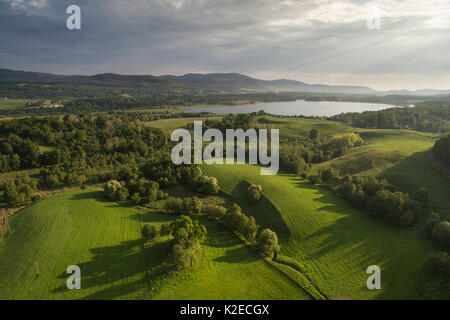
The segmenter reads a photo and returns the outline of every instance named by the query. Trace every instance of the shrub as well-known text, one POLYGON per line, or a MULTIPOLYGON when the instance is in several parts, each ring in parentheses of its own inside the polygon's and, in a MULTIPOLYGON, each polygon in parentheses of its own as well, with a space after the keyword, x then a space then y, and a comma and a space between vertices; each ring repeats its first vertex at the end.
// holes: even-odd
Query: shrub
POLYGON ((203 212, 207 214, 209 218, 214 219, 221 220, 224 216, 226 213, 226 208, 221 206, 215 205, 205 205, 202 210, 203 212))
POLYGON ((193 197, 191 198, 186 198, 182 200, 182 206, 184 213, 191 214, 198 214, 201 212, 202 208, 202 202, 197 197, 193 197))
POLYGON ((431 213, 429 217, 426 221, 424 226, 424 230, 423 231, 426 236, 431 236, 435 226, 440 223, 440 216, 436 213, 431 213))
POLYGON ((276 233, 269 229, 265 229, 261 232, 260 232, 256 240, 256 245, 259 250, 264 254, 269 257, 273 257, 274 253, 279 253, 280 249, 278 242, 278 238, 276 234, 276 233))
POLYGON ((316 175, 310 175, 309 174, 308 179, 311 184, 318 184, 322 181, 320 181, 320 177, 316 175))
POLYGON ((450 259, 449 255, 445 252, 439 251, 441 252, 434 252, 430 254, 429 255, 427 261, 432 271, 441 274, 450 275, 450 259))
POLYGON ((165 223, 163 224, 162 224, 159 232, 161 236, 165 236, 170 235, 172 231, 171 224, 169 223, 165 223))
POLYGON ((262 192, 262 187, 259 185, 257 185, 251 184, 247 190, 247 198, 252 202, 256 202, 260 199, 262 192))
POLYGON ((450 248, 450 222, 446 221, 444 221, 440 223, 435 225, 435 227, 434 227, 431 235, 432 237, 437 243, 446 248, 450 248))
POLYGON ((168 212, 177 214, 181 214, 183 210, 183 202, 181 199, 177 198, 169 197, 165 202, 164 207, 168 212))
POLYGON ((198 190, 203 193, 213 195, 217 194, 219 192, 219 188, 218 184, 217 179, 213 177, 203 176, 198 179, 198 190))
POLYGON ((157 225, 149 224, 145 224, 142 229, 141 232, 142 236, 146 242, 151 242, 156 239, 159 235, 159 228, 157 225))

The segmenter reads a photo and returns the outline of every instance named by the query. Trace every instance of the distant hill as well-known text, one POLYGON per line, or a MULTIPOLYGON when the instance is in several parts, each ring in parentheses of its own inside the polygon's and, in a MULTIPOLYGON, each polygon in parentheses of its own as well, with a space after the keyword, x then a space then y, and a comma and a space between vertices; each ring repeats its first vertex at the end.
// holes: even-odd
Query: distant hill
POLYGON ((309 84, 304 82, 286 79, 268 80, 261 80, 237 73, 186 74, 181 76, 167 75, 162 76, 142 75, 123 75, 111 73, 98 74, 90 76, 78 75, 57 75, 46 73, 19 71, 7 69, 0 69, 0 82, 42 83, 78 86, 91 86, 117 88, 145 88, 163 90, 172 90, 187 89, 230 93, 267 92, 293 92, 316 93, 345 94, 384 95, 402 95, 429 96, 450 94, 450 90, 438 90, 426 89, 414 91, 402 90, 378 91, 362 86, 335 86, 320 84, 309 84))

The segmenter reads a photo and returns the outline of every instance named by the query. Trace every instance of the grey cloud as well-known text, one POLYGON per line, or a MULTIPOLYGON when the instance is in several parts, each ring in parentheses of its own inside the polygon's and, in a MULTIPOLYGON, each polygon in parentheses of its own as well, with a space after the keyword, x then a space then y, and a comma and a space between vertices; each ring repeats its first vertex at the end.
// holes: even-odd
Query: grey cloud
MULTIPOLYGON (((45 0, 45 7, 32 6, 29 1, 23 0, 23 8, 11 8, 11 1, 0 0, 0 59, 2 67, 70 74, 107 72, 153 74, 196 72, 238 72, 252 74, 268 72, 282 76, 288 74, 318 73, 323 74, 325 83, 327 73, 370 74, 420 74, 450 74, 450 59, 447 54, 450 31, 448 25, 430 27, 427 23, 434 17, 427 15, 393 15, 383 18, 383 28, 379 30, 367 30, 365 16, 348 12, 348 18, 342 11, 351 5, 358 10, 352 1, 338 1, 339 19, 326 11, 329 1, 236 0, 180 0, 88 1, 45 0), (68 31, 65 27, 66 7, 76 2, 82 8, 82 31, 68 31), (317 11, 317 4, 325 6, 323 11, 317 11)), ((381 1, 388 4, 395 1, 381 1)))

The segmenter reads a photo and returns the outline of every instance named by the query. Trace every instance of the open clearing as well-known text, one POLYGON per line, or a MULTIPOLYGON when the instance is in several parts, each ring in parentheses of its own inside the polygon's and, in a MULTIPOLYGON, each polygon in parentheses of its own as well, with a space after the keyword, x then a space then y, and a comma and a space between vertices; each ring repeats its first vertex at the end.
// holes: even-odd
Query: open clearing
POLYGON ((204 251, 200 262, 191 269, 175 273, 160 272, 168 269, 165 261, 172 245, 166 238, 142 251, 140 232, 142 223, 164 223, 173 218, 158 214, 145 214, 135 209, 122 207, 104 198, 102 191, 79 191, 63 193, 42 201, 15 214, 10 220, 11 233, 0 241, 0 299, 138 299, 142 298, 173 299, 308 299, 307 293, 295 283, 271 266, 254 251, 242 244, 228 232, 223 230, 215 223, 204 221, 208 231, 208 238, 203 245, 204 251), (70 265, 78 265, 81 269, 81 290, 67 290, 66 285, 66 268, 70 265), (148 270, 154 292, 149 291, 148 270))
POLYGON ((450 207, 448 203, 448 196, 450 192, 450 184, 441 173, 436 170, 426 155, 440 135, 406 130, 358 129, 362 137, 368 144, 351 149, 350 153, 341 157, 313 166, 309 173, 316 174, 320 168, 332 167, 336 169, 342 174, 348 173, 353 174, 372 175, 387 178, 389 182, 406 192, 413 192, 423 187, 428 190, 433 205, 436 211, 445 216, 450 216, 450 207))
POLYGON ((280 236, 283 254, 295 259, 320 290, 330 298, 372 299, 411 299, 425 297, 432 297, 434 293, 424 292, 425 288, 417 288, 423 281, 422 275, 425 257, 432 249, 431 243, 418 238, 417 232, 392 226, 372 218, 365 212, 351 208, 343 200, 329 192, 309 184, 290 174, 281 174, 274 176, 261 176, 257 166, 245 165, 202 165, 205 174, 217 177, 222 190, 235 198, 248 214, 255 216, 258 224, 275 230, 280 236), (371 265, 379 265, 382 271, 382 290, 369 291, 366 286, 366 268, 371 265), (262 184, 264 199, 254 205, 249 204, 244 198, 248 183, 262 184))

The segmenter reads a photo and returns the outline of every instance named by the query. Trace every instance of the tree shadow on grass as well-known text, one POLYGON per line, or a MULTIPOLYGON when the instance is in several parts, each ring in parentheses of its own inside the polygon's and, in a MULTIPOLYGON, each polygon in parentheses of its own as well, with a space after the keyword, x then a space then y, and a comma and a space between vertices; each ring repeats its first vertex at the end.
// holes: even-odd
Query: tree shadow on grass
POLYGON ((99 202, 111 202, 111 200, 107 198, 103 191, 88 191, 90 192, 85 192, 77 193, 71 196, 70 200, 82 200, 93 199, 99 202))
POLYGON ((432 206, 450 213, 450 206, 448 203, 448 196, 450 193, 450 184, 446 179, 443 174, 437 171, 433 166, 432 162, 427 156, 427 151, 422 152, 417 152, 406 158, 400 161, 393 166, 381 172, 380 176, 387 178, 388 182, 398 187, 400 191, 411 193, 416 191, 421 188, 427 189, 430 197, 432 206))
POLYGON ((277 233, 280 239, 289 238, 291 233, 281 214, 273 204, 263 194, 261 197, 255 204, 246 199, 247 190, 251 183, 243 180, 236 185, 232 192, 232 196, 242 208, 245 214, 254 217, 257 223, 262 229, 269 228, 277 233))
MULTIPOLYGON (((85 289, 92 293, 85 297, 85 299, 114 299, 140 289, 145 289, 145 284, 148 280, 147 275, 147 271, 151 269, 157 270, 157 267, 161 264, 168 253, 168 241, 160 242, 153 245, 142 250, 142 239, 135 239, 137 240, 123 241, 120 245, 94 248, 90 250, 94 255, 91 261, 75 263, 80 267, 81 273, 81 290, 85 289), (99 291, 95 292, 95 287, 99 287, 99 291)), ((54 290, 54 292, 63 292, 67 290, 66 284, 54 290)), ((64 270, 57 278, 67 279, 68 276, 64 270)))
POLYGON ((138 213, 127 216, 122 219, 130 219, 142 222, 143 223, 167 223, 172 221, 178 217, 174 216, 171 216, 163 214, 155 213, 151 212, 153 213, 138 213))
POLYGON ((250 263, 255 261, 261 259, 255 252, 253 252, 248 248, 244 246, 239 246, 241 247, 231 249, 226 251, 224 255, 214 259, 213 261, 219 262, 232 263, 250 263))

